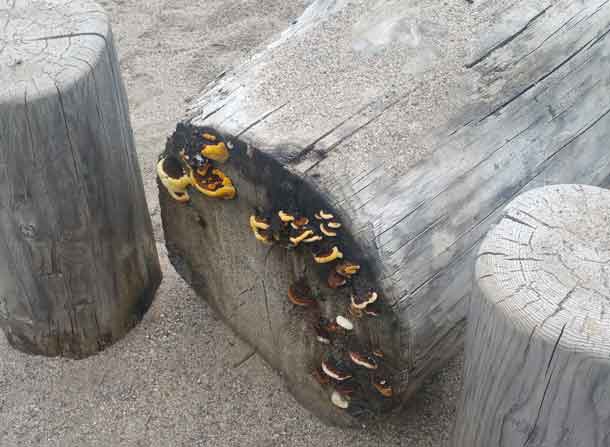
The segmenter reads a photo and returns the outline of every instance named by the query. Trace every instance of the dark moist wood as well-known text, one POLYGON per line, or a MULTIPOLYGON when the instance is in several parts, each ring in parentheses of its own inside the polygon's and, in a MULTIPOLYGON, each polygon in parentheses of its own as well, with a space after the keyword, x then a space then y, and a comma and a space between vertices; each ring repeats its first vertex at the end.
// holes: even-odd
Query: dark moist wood
POLYGON ((421 33, 419 44, 410 41, 398 24, 385 46, 349 44, 349 35, 377 29, 375 24, 395 6, 403 12, 404 1, 373 7, 316 0, 294 26, 237 68, 220 76, 191 108, 188 122, 195 126, 211 126, 232 142, 235 148, 226 169, 239 192, 235 202, 217 202, 194 195, 190 206, 179 206, 160 191, 167 245, 177 268, 218 312, 279 371, 296 397, 321 418, 334 424, 346 421, 329 403, 328 393, 309 379, 306 371, 317 364, 324 351, 306 333, 305 315, 289 304, 285 294, 289 283, 311 265, 308 257, 257 243, 247 225, 252 209, 273 209, 287 194, 297 196, 307 210, 324 205, 344 223, 343 237, 350 254, 363 260, 387 307, 383 317, 359 336, 364 344, 379 336, 398 382, 399 400, 408 399, 426 379, 462 348, 474 255, 487 230, 499 219, 503 207, 515 196, 534 187, 556 183, 608 184, 610 173, 610 97, 604 93, 610 86, 610 4, 602 0, 583 3, 571 0, 533 4, 528 1, 475 3, 464 17, 485 18, 480 22, 456 27, 433 22, 430 9, 402 17, 409 28, 421 33), (459 42, 446 53, 438 53, 440 42, 459 42), (423 119, 422 131, 411 131, 410 120, 423 119), (331 53, 336 67, 314 59, 331 53), (396 133, 408 134, 409 140, 397 142, 396 133), (419 155, 409 155, 410 146, 421 148, 419 155), (465 57, 458 47, 470 44, 465 57))
POLYGON ((11 345, 27 353, 81 358, 95 353, 119 339, 140 320, 150 304, 162 278, 128 116, 128 106, 108 18, 99 6, 89 1, 54 2, 18 0, 0 7, 0 67, 0 192, 0 323, 11 345))
POLYGON ((610 301, 610 289, 608 281, 608 262, 610 258, 610 191, 595 187, 576 185, 557 185, 531 190, 516 198, 504 211, 500 221, 486 236, 478 254, 467 332, 463 391, 452 445, 475 447, 502 446, 508 447, 541 446, 571 447, 578 445, 597 447, 607 446, 610 440, 610 429, 606 422, 610 409, 609 340, 610 321, 606 309, 610 301))

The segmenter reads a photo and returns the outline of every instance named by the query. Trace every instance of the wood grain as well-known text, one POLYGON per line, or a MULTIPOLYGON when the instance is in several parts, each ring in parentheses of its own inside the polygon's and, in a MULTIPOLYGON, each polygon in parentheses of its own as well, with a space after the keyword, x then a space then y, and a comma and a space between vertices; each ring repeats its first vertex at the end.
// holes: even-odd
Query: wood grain
MULTIPOLYGON (((478 245, 510 199, 534 187, 558 183, 609 184, 610 154, 605 143, 610 137, 610 99, 604 93, 610 86, 610 5, 607 1, 476 2, 459 16, 460 27, 443 8, 422 9, 414 2, 377 2, 318 0, 286 31, 239 66, 220 75, 189 109, 188 123, 213 127, 250 155, 229 160, 241 201, 242 191, 257 190, 260 198, 247 194, 249 207, 265 206, 280 193, 281 178, 305 184, 344 221, 355 251, 368 260, 372 277, 397 322, 386 339, 400 383, 401 397, 407 400, 426 378, 462 348, 473 264, 478 245), (239 178, 239 174, 254 165, 256 174, 239 178)), ((174 250, 176 264, 198 266, 205 280, 194 285, 207 300, 234 302, 240 291, 213 286, 224 282, 226 268, 216 275, 208 274, 196 255, 174 250)), ((164 213, 165 225, 174 228, 166 237, 171 252, 178 234, 197 233, 196 226, 177 225, 183 211, 172 208, 164 213)), ((243 259, 263 259, 244 230, 222 246, 238 246, 243 259)), ((222 216, 216 207, 199 212, 215 233, 222 216)), ((302 383, 301 376, 279 362, 271 362, 289 383, 302 383)), ((240 325, 232 326, 256 347, 265 343, 240 325)), ((246 208, 229 220, 237 225, 247 225, 246 208)), ((285 264, 266 273, 271 276, 287 274, 290 270, 285 264)), ((252 272, 236 263, 240 275, 247 279, 252 272)), ((210 250, 219 250, 213 241, 205 240, 210 250)), ((266 298, 282 303, 283 296, 270 297, 266 298)), ((257 291, 252 300, 264 300, 257 291)), ((275 317, 285 321, 282 311, 275 317)))
POLYGON ((139 320, 151 302, 161 277, 160 270, 129 121, 128 107, 108 19, 100 6, 88 1, 16 1, 0 1, 0 162, 0 322, 10 343, 18 349, 37 354, 81 357, 92 354, 121 337, 139 320))
POLYGON ((610 300, 610 190, 581 185, 559 185, 533 189, 516 198, 503 212, 499 222, 486 237, 478 253, 475 276, 475 292, 470 305, 463 392, 452 445, 479 447, 494 445, 510 447, 537 446, 607 446, 610 441, 610 397, 608 390, 610 383, 610 322, 607 311, 610 300))

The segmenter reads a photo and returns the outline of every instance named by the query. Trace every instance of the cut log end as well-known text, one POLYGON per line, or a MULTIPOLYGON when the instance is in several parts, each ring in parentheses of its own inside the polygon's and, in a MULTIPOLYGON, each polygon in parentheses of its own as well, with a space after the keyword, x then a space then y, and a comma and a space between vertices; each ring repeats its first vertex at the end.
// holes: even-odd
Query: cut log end
POLYGON ((508 206, 497 226, 491 230, 480 248, 475 275, 475 293, 470 306, 463 394, 455 429, 454 446, 486 447, 492 445, 512 447, 531 445, 571 446, 580 445, 599 447, 607 445, 608 431, 603 421, 610 410, 610 399, 608 395, 610 364, 610 319, 606 310, 610 297, 608 278, 610 259, 610 192, 600 188, 578 185, 558 185, 535 189, 521 195, 508 206))
MULTIPOLYGON (((230 326, 280 372, 297 398, 306 406, 328 422, 349 426, 373 418, 393 408, 400 399, 400 386, 396 377, 400 355, 394 311, 384 300, 375 281, 371 262, 354 241, 349 232, 350 223, 343 220, 340 210, 330 205, 314 186, 293 175, 271 158, 235 139, 225 141, 231 149, 228 164, 210 162, 229 176, 237 191, 236 199, 228 201, 207 197, 191 184, 185 189, 191 201, 185 203, 170 195, 166 184, 159 182, 164 228, 170 258, 177 269, 201 296, 209 302, 230 326), (340 380, 322 369, 323 383, 315 377, 324 361, 346 371, 350 377, 340 380), (330 399, 335 390, 343 396, 345 407, 337 406, 337 399, 330 399)), ((214 133, 219 141, 226 140, 212 130, 180 125, 168 144, 162 159, 173 157, 183 163, 184 171, 196 170, 193 149, 184 134, 194 138, 205 132, 214 133)), ((195 150, 202 154, 204 146, 195 145, 195 150)))

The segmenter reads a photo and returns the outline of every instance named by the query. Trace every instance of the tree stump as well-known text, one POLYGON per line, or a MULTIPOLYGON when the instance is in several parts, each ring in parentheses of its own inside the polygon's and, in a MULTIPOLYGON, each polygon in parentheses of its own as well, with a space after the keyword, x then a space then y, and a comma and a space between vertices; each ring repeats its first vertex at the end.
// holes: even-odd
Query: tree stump
POLYGON ((545 184, 577 182, 599 185, 610 175, 610 153, 603 142, 610 137, 610 97, 603 93, 610 83, 610 48, 606 31, 610 28, 610 5, 602 1, 516 2, 479 2, 425 7, 401 0, 373 2, 317 1, 287 30, 239 66, 219 76, 189 111, 189 117, 169 140, 162 158, 170 157, 176 172, 172 199, 163 186, 159 194, 167 245, 174 265, 200 295, 210 302, 230 326, 278 370, 297 399, 328 423, 353 424, 352 414, 380 414, 412 395, 422 382, 461 349, 471 282, 472 263, 479 243, 511 198, 528 189, 545 184), (302 243, 294 250, 285 250, 286 237, 277 221, 272 231, 257 228, 257 238, 284 240, 271 246, 256 240, 248 223, 250 216, 278 221, 279 210, 306 217, 315 234, 320 235, 320 209, 342 224, 337 237, 323 237, 342 251, 343 258, 362 267, 344 288, 329 289, 326 277, 338 263, 317 265, 311 255, 322 248, 302 243), (215 146, 220 139, 231 149, 228 163, 215 165, 230 178, 238 193, 233 201, 219 201, 203 196, 188 184, 188 170, 201 169, 205 156, 194 164, 198 149, 215 146), (351 295, 365 293, 369 288, 377 292, 381 315, 353 318, 355 329, 330 346, 317 343, 315 327, 320 316, 332 321, 336 315, 349 315, 351 295), (339 383, 321 386, 310 376, 330 354, 350 367, 364 398, 352 396, 347 410, 333 406, 330 397, 339 383), (383 397, 370 382, 380 379, 349 360, 351 343, 370 353, 380 348, 385 354, 378 371, 393 387, 393 397, 383 397), (291 303, 286 295, 290 285, 303 278, 314 295, 323 300, 314 311, 291 303))
POLYGON ((91 1, 45 0, 0 1, 0 323, 11 345, 25 352, 53 356, 83 357, 97 352, 123 336, 140 319, 151 303, 161 278, 161 274, 128 115, 128 106, 108 18, 100 7, 91 1))
POLYGON ((476 262, 475 285, 470 307, 466 346, 464 389, 455 431, 454 446, 486 447, 491 446, 521 447, 548 446, 566 447, 579 446, 602 447, 610 444, 610 321, 607 309, 610 299, 610 191, 595 187, 576 185, 558 185, 531 190, 518 197, 506 208, 500 221, 490 232, 482 244, 476 262))

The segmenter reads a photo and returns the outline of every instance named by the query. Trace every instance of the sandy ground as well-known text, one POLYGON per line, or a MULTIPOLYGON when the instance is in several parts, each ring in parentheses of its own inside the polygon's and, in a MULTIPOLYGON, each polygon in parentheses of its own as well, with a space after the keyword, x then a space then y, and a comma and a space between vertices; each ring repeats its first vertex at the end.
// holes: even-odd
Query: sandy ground
POLYGON ((275 373, 230 332, 194 294, 171 268, 164 251, 153 164, 175 122, 180 118, 185 106, 216 74, 296 18, 308 1, 300 0, 119 0, 102 2, 111 15, 130 103, 132 122, 165 277, 154 304, 142 323, 120 342, 95 357, 79 361, 28 356, 12 350, 0 336, 0 446, 351 446, 382 446, 443 447, 450 434, 460 383, 461 359, 457 359, 427 384, 409 406, 380 425, 367 430, 345 430, 326 427, 297 405, 275 373))

